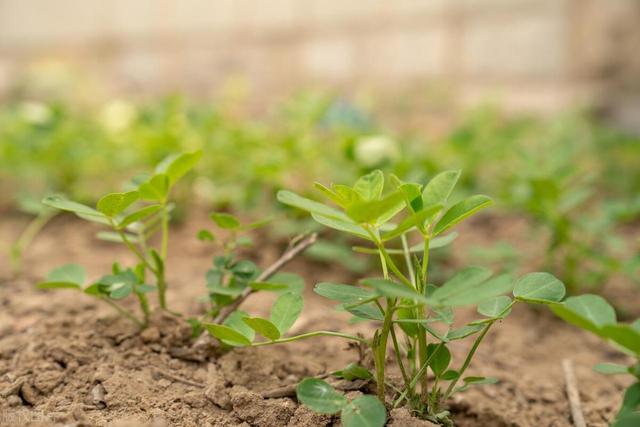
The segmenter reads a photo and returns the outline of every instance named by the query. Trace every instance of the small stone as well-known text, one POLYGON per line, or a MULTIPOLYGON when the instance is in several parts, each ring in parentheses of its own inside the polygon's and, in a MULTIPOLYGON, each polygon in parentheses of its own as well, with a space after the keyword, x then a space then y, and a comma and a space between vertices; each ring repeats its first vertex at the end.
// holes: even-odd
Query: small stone
POLYGON ((150 327, 141 332, 140 336, 143 342, 147 344, 151 343, 155 343, 159 342, 161 337, 160 334, 159 330, 155 327, 150 327))
POLYGON ((158 381, 158 385, 163 388, 165 388, 169 387, 172 383, 170 380, 166 379, 163 378, 158 381))
POLYGON ((38 394, 36 390, 30 383, 26 382, 22 385, 22 386, 20 390, 21 395, 23 399, 23 400, 32 405, 36 404, 38 400, 38 394))
POLYGON ((15 395, 12 395, 7 398, 7 402, 9 406, 13 407, 18 406, 22 404, 22 400, 19 397, 15 395))

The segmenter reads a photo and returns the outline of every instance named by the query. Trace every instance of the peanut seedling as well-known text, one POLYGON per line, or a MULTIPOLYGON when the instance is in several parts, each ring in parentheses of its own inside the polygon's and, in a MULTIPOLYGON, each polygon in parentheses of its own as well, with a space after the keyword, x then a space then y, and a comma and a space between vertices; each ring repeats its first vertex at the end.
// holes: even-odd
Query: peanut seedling
POLYGON ((479 267, 466 267, 439 286, 429 283, 429 253, 452 242, 457 235, 451 231, 454 226, 492 203, 488 196, 475 195, 450 205, 449 199, 460 175, 459 171, 448 171, 435 176, 426 186, 404 182, 391 175, 391 189, 385 191, 384 175, 378 170, 360 178, 353 187, 334 185, 330 188, 316 183, 316 187, 339 209, 284 191, 279 192, 278 198, 282 203, 308 211, 317 222, 332 229, 366 240, 373 246, 355 247, 357 251, 378 256, 383 276, 362 279, 357 286, 333 283, 319 283, 315 288, 315 293, 339 303, 338 309, 352 314, 356 320, 372 320, 378 325, 372 337, 367 339, 331 331, 318 331, 287 338, 271 339, 257 345, 263 345, 321 335, 332 335, 357 341, 368 346, 373 356, 374 379, 377 385, 377 406, 369 398, 362 405, 357 399, 349 403, 328 384, 318 379, 301 381, 297 391, 299 400, 316 411, 324 413, 340 413, 345 426, 382 426, 386 419, 383 403, 386 397, 393 397, 393 407, 406 404, 416 413, 428 420, 446 425, 453 424, 444 403, 454 394, 475 385, 493 383, 496 379, 465 375, 478 348, 494 323, 503 320, 518 302, 551 303, 560 301, 566 293, 563 284, 549 273, 532 273, 515 280, 509 275, 493 276, 490 270, 479 267), (448 346, 451 341, 476 336, 474 343, 459 368, 451 368, 452 356, 448 346), (388 396, 386 369, 389 346, 392 350, 404 383, 388 396), (475 304, 482 318, 454 328, 454 308, 475 304), (371 415, 372 419, 345 416, 345 412, 371 415), (389 244, 399 240, 400 246, 389 244))
POLYGON ((49 207, 74 213, 80 218, 106 226, 111 230, 98 233, 99 238, 124 244, 137 259, 137 264, 131 268, 122 268, 116 263, 112 269, 112 273, 85 287, 85 273, 82 267, 72 264, 64 266, 51 272, 47 281, 38 285, 42 289, 65 288, 78 290, 103 300, 141 327, 147 326, 150 313, 149 303, 146 293, 158 290, 158 303, 161 309, 168 309, 166 296, 167 284, 165 267, 168 253, 169 229, 170 215, 174 205, 169 200, 170 193, 176 182, 193 168, 201 156, 201 151, 169 157, 158 165, 153 174, 145 179, 138 179, 131 190, 119 193, 110 193, 100 198, 95 208, 66 199, 60 196, 49 196, 42 201, 49 207), (117 302, 130 295, 134 295, 138 300, 143 316, 142 320, 117 302), (151 246, 150 242, 156 234, 160 234, 158 248, 151 246), (148 272, 153 276, 153 285, 147 280, 148 272))

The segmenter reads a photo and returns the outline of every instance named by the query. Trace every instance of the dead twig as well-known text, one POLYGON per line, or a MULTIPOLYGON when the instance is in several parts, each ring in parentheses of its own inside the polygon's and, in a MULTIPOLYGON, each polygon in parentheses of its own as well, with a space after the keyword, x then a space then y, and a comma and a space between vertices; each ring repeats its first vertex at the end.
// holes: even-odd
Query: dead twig
MULTIPOLYGON (((293 384, 266 391, 261 394, 263 398, 275 398, 292 397, 296 395, 296 390, 297 384, 293 384)), ((333 381, 331 384, 336 390, 346 391, 359 390, 366 386, 369 382, 369 380, 358 379, 353 381, 345 380, 333 381)), ((313 378, 324 379, 329 377, 332 373, 326 373, 313 378)))
POLYGON ((570 406, 573 423, 575 427, 586 427, 584 416, 582 411, 580 398, 572 362, 570 359, 563 359, 562 366, 564 371, 566 386, 566 391, 570 406))
POLYGON ((155 376, 163 377, 167 379, 187 385, 199 388, 205 388, 205 384, 183 378, 169 373, 158 369, 155 369, 153 372, 155 376))

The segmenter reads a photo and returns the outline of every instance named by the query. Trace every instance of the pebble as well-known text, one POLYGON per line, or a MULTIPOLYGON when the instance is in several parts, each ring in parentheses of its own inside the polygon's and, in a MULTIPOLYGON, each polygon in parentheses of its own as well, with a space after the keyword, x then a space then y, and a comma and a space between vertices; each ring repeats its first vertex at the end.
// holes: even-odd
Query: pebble
POLYGON ((143 342, 147 344, 152 343, 157 343, 160 339, 160 334, 159 330, 155 327, 150 327, 141 332, 140 336, 143 342))

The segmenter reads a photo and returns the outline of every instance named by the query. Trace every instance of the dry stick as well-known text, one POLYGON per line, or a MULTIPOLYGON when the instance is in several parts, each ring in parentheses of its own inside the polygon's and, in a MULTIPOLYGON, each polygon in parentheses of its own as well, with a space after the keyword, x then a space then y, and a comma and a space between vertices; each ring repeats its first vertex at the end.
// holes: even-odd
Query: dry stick
POLYGON ((565 376, 566 387, 566 391, 570 406, 573 423, 575 427, 586 427, 586 425, 582 411, 580 398, 572 362, 570 359, 563 359, 562 364, 565 376))
MULTIPOLYGON (((299 254, 315 243, 317 239, 317 233, 314 233, 302 239, 294 239, 286 250, 277 261, 265 269, 256 279, 258 282, 267 280, 268 279, 299 254)), ((213 321, 214 324, 220 324, 224 322, 228 316, 240 306, 255 290, 247 286, 243 291, 241 295, 231 304, 222 308, 220 312, 213 321)))
POLYGON ((155 369, 153 372, 158 376, 163 377, 167 379, 187 385, 199 388, 205 388, 205 384, 183 378, 169 373, 158 369, 155 369))

